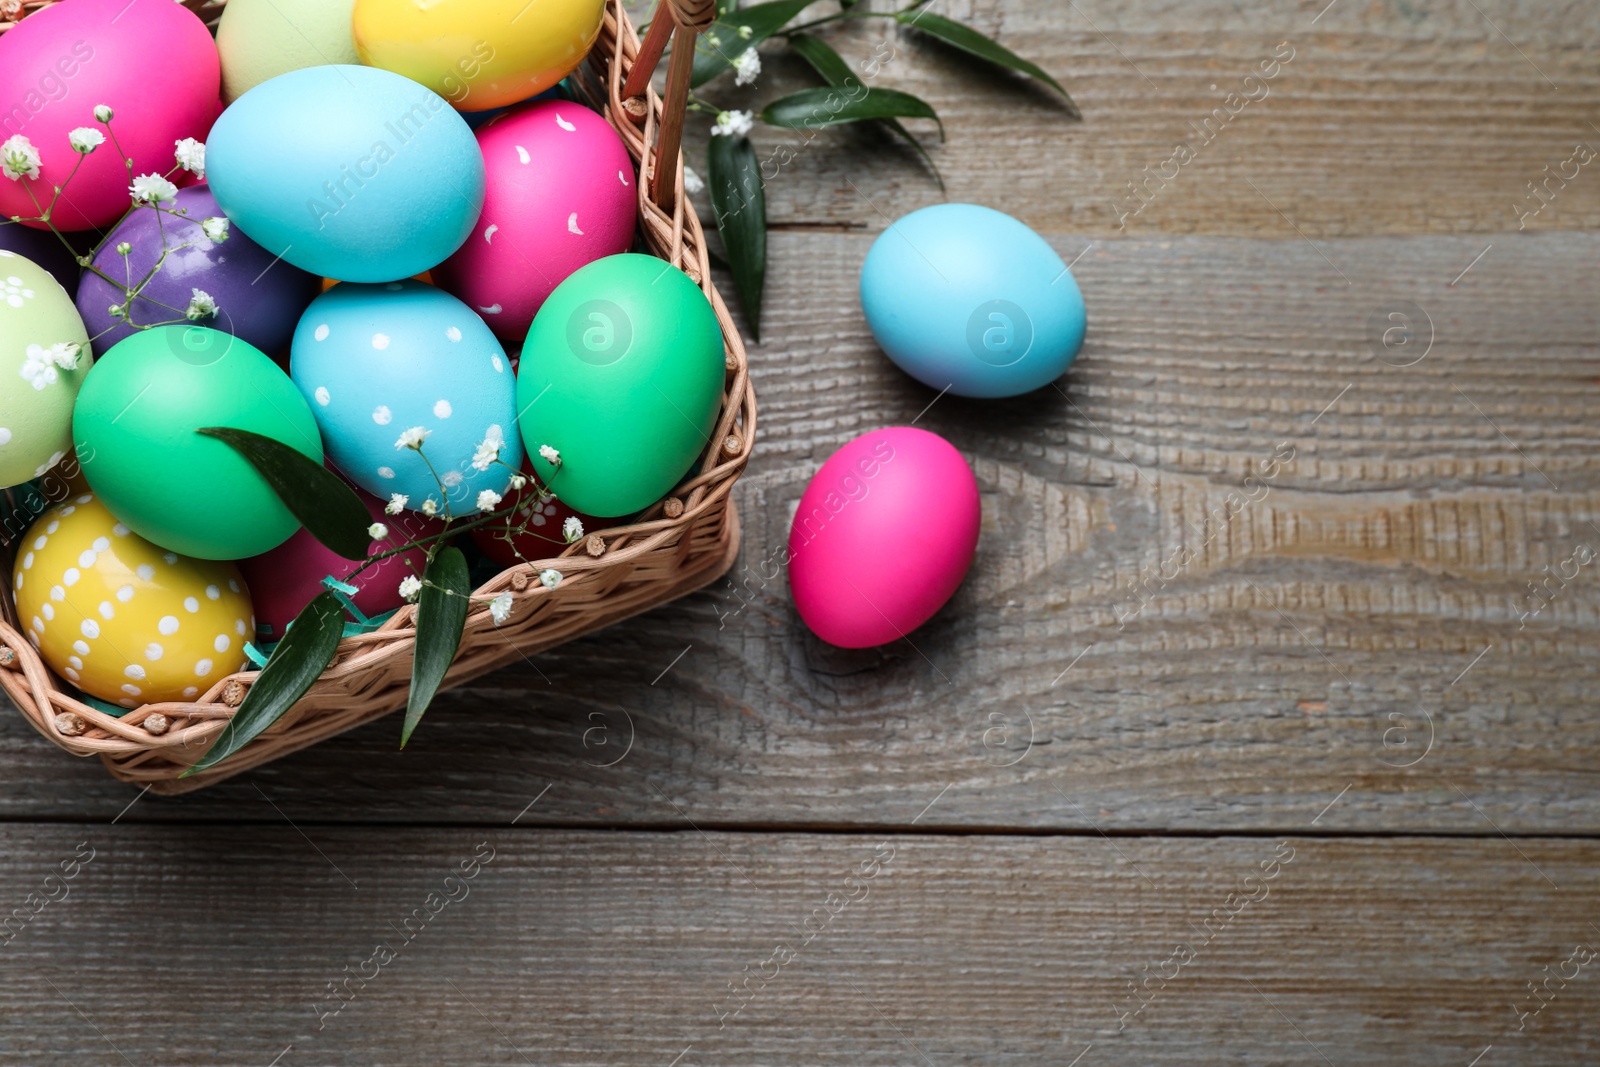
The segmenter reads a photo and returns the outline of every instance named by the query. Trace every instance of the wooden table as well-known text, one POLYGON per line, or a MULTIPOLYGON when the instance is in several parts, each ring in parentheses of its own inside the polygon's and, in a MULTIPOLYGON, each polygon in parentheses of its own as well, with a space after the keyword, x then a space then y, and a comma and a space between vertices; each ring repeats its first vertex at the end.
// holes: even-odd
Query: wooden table
MULTIPOLYGON (((0 716, 0 913, 39 893, 56 897, 0 950, 0 1062, 22 1064, 1081 1064, 1593 1064, 1600 1056, 1599 851, 1600 425, 1600 175, 1592 164, 1533 199, 1528 183, 1572 172, 1575 145, 1600 146, 1600 6, 1539 0, 1185 0, 944 0, 943 13, 970 20, 1062 76, 1087 116, 1075 124, 1047 93, 970 70, 958 56, 872 22, 834 39, 853 60, 894 45, 881 82, 924 95, 944 116, 950 141, 934 151, 954 200, 987 203, 1022 217, 1074 263, 1091 315, 1084 352, 1060 385, 1007 403, 935 398, 875 350, 855 294, 860 261, 888 220, 941 197, 914 157, 861 130, 802 140, 763 130, 760 146, 796 148, 768 189, 775 232, 765 342, 751 350, 763 416, 757 456, 737 493, 746 537, 739 579, 442 698, 403 755, 391 719, 189 798, 142 797, 0 716), (810 473, 841 443, 868 428, 911 421, 947 436, 973 461, 986 509, 977 565, 952 603, 910 641, 863 653, 826 648, 800 627, 783 580, 757 577, 810 473), (1283 42, 1294 58, 1206 143, 1195 130, 1283 42), (1174 168, 1137 213, 1128 183, 1174 168), (1179 139, 1197 146, 1192 161, 1166 166, 1179 139)), ((808 82, 798 66, 773 54, 755 100, 808 82)))

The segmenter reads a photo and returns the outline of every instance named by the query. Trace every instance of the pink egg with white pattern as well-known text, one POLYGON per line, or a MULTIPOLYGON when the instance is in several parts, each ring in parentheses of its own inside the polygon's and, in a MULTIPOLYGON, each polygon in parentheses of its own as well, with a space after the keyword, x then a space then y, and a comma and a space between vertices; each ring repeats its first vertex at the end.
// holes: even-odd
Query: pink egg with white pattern
POLYGON ((551 100, 528 104, 498 117, 476 131, 486 170, 485 204, 476 227, 461 248, 431 272, 432 281, 473 307, 500 338, 521 341, 547 296, 574 271, 598 259, 626 251, 631 245, 637 217, 637 173, 621 138, 603 118, 578 103, 551 100))

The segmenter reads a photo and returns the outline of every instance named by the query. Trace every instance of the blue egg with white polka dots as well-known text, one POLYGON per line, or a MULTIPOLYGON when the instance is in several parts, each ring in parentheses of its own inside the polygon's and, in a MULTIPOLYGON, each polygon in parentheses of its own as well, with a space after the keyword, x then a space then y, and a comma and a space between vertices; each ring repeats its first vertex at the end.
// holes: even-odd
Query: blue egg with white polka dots
POLYGON ((504 494, 524 455, 516 420, 516 382, 510 362, 491 330, 469 306, 445 292, 417 281, 377 284, 338 283, 313 301, 300 319, 292 343, 290 372, 315 416, 331 464, 362 488, 387 500, 396 494, 407 497, 405 507, 419 511, 428 500, 454 515, 470 514, 492 500, 480 494, 504 494))

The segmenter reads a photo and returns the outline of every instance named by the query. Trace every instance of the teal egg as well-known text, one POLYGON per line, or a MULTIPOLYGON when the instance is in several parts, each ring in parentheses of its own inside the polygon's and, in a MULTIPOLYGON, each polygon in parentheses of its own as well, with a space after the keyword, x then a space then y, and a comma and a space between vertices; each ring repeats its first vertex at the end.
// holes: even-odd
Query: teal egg
POLYGON ((227 216, 257 244, 305 271, 344 281, 384 282, 416 275, 440 263, 461 245, 476 223, 485 198, 485 165, 471 128, 445 100, 416 82, 388 71, 353 65, 320 65, 279 74, 244 93, 216 119, 207 140, 207 177, 211 192, 227 216))
POLYGON ((934 389, 972 398, 1012 397, 1037 389, 1059 378, 1077 355, 1086 331, 1085 300, 1068 266, 1044 239, 1023 223, 999 211, 971 204, 939 204, 915 211, 894 222, 873 244, 861 269, 860 294, 867 322, 882 349, 902 370, 934 389))
POLYGON ((655 257, 628 253, 602 258, 576 271, 557 287, 538 312, 524 344, 519 370, 518 403, 522 436, 539 478, 573 509, 596 516, 617 517, 637 513, 662 499, 694 466, 715 427, 725 384, 724 344, 718 319, 702 290, 680 270, 655 257), (544 445, 559 452, 559 467, 540 454, 544 445))
POLYGON ((225 333, 198 326, 163 326, 139 332, 113 346, 88 372, 76 400, 72 422, 76 452, 92 490, 118 520, 140 536, 170 551, 200 559, 235 560, 261 554, 288 539, 300 526, 263 477, 227 443, 195 432, 202 427, 220 426, 248 430, 278 440, 320 463, 324 453, 315 418, 294 383, 272 360, 251 345, 225 333))

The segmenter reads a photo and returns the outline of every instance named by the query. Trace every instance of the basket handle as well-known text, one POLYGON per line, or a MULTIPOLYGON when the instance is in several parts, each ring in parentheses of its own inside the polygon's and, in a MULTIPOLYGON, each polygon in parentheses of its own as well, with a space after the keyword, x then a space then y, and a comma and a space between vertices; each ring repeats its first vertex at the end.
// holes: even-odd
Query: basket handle
POLYGON ((682 135, 688 102, 697 37, 716 18, 716 0, 660 0, 648 31, 623 86, 622 97, 626 99, 644 95, 669 38, 673 46, 668 68, 667 84, 650 193, 651 199, 666 212, 673 212, 682 135))

